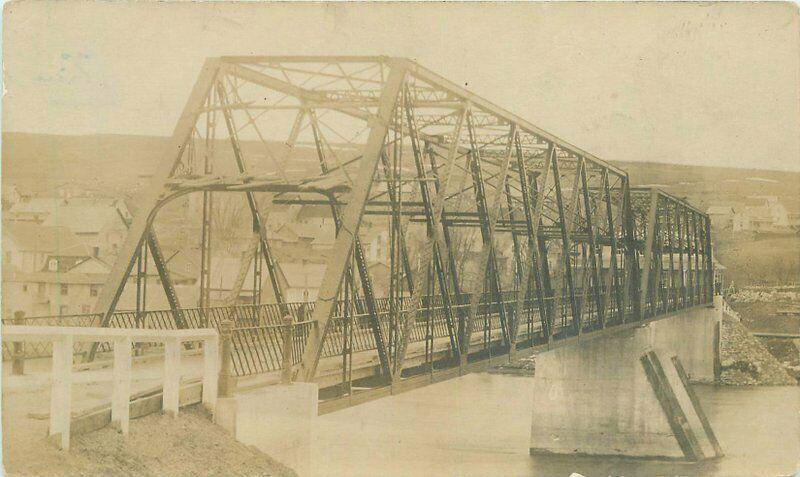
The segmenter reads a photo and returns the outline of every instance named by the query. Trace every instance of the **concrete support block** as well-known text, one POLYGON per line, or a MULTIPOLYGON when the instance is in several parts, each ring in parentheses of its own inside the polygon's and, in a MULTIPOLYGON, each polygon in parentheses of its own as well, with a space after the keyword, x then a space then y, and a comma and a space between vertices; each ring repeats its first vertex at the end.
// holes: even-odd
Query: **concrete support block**
POLYGON ((19 376, 24 375, 25 351, 25 347, 23 342, 12 342, 12 370, 11 374, 15 376, 19 376))
POLYGON ((676 313, 669 317, 651 323, 647 325, 651 335, 651 346, 655 349, 661 351, 667 356, 677 355, 683 364, 691 382, 712 383, 715 379, 715 362, 717 354, 715 339, 717 320, 717 313, 715 308, 707 306, 700 306, 676 313))
MULTIPOLYGON (((562 454, 611 455, 654 458, 683 459, 688 458, 675 433, 676 408, 682 409, 689 427, 701 438, 706 433, 693 403, 673 364, 672 355, 690 364, 695 377, 707 374, 713 377, 713 318, 706 308, 697 308, 688 316, 675 316, 634 328, 609 331, 601 335, 591 335, 570 345, 552 349, 537 355, 531 435, 530 453, 562 454), (660 399, 643 366, 642 356, 649 354, 657 356, 663 370, 662 388, 670 388, 671 402, 660 399), (669 402, 671 407, 665 408, 665 402, 669 402)), ((702 452, 699 458, 714 456, 714 451, 708 439, 700 439, 702 452)))
POLYGON ((534 385, 534 401, 530 450, 532 454, 541 453, 603 455, 622 455, 640 457, 663 457, 679 459, 684 456, 671 433, 669 424, 652 392, 638 358, 650 349, 649 334, 638 329, 629 329, 604 339, 585 340, 575 345, 558 348, 537 355, 534 385))
POLYGON ((213 414, 213 422, 221 427, 231 435, 236 436, 237 408, 237 398, 233 397, 219 397, 216 402, 213 414))
POLYGON ((316 383, 294 383, 287 385, 277 385, 269 386, 245 393, 240 393, 231 398, 218 398, 214 418, 215 422, 231 432, 238 441, 256 447, 297 470, 299 474, 310 465, 313 431, 318 412, 318 388, 316 383))

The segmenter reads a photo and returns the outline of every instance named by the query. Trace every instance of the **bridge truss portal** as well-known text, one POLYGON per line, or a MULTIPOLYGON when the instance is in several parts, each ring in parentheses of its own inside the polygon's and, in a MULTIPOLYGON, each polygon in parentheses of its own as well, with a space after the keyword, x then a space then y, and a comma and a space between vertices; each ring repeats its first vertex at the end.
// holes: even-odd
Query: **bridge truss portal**
POLYGON ((252 285, 254 307, 261 306, 263 276, 279 314, 295 314, 297 306, 287 302, 267 228, 269 204, 314 204, 328 206, 336 232, 316 301, 296 326, 303 328, 297 348, 298 379, 312 380, 331 340, 338 341, 343 355, 353 348, 353 331, 367 333, 386 382, 400 379, 410 342, 447 338, 450 362, 464 364, 474 350, 473 333, 483 330, 498 330, 498 348, 512 354, 522 343, 546 342, 710 301, 713 290, 709 218, 684 201, 658 190, 632 187, 626 172, 560 139, 409 60, 383 57, 224 57, 207 59, 175 128, 170 143, 130 225, 130 231, 96 306, 94 324, 113 325, 118 299, 129 280, 139 293, 136 318, 147 314, 143 284, 148 253, 155 264, 170 305, 171 327, 199 326, 214 322, 193 319, 195 312, 181 307, 153 227, 159 209, 175 198, 192 193, 203 195, 199 309, 210 309, 212 217, 216 194, 234 193, 244 197, 252 220, 252 244, 230 296, 252 285), (389 233, 388 296, 377 296, 364 241, 364 227, 381 227, 389 233), (253 268, 253 284, 244 283, 249 267, 253 268))

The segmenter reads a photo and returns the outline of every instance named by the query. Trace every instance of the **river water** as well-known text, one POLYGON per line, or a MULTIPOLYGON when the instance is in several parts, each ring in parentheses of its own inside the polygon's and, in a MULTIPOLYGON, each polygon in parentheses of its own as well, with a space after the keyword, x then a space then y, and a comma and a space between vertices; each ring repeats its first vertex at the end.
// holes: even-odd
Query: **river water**
POLYGON ((676 463, 611 458, 531 457, 528 448, 532 399, 530 378, 485 374, 468 375, 395 396, 388 397, 320 417, 315 424, 315 438, 311 448, 312 462, 297 469, 302 475, 335 476, 561 476, 566 477, 575 472, 591 477, 598 476, 769 476, 794 475, 800 454, 800 387, 763 387, 743 388, 696 386, 697 393, 726 454, 724 458, 700 464, 676 463))

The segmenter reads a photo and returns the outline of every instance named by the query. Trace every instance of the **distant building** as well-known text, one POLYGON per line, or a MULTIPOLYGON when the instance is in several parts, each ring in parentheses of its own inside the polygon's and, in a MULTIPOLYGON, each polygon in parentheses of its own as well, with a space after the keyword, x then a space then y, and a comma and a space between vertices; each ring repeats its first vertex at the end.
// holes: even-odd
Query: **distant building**
MULTIPOLYGON (((326 268, 325 264, 306 261, 297 262, 278 262, 277 267, 277 280, 284 295, 284 301, 289 302, 303 301, 305 296, 311 301, 316 300, 319 288, 326 268)), ((213 304, 221 304, 229 299, 241 267, 241 260, 236 258, 212 257, 211 266, 211 277, 210 298, 213 304)), ((253 292, 254 273, 251 259, 242 287, 235 301, 239 303, 248 304, 253 302, 253 292)), ((261 303, 275 303, 275 299, 267 269, 263 266, 261 288, 262 292, 261 303)))
POLYGON ((29 221, 38 223, 42 222, 60 207, 66 205, 66 201, 62 198, 54 197, 32 197, 30 198, 21 200, 16 202, 4 215, 4 219, 8 220, 23 221, 29 221))
POLYGON ((759 196, 757 197, 751 197, 746 205, 733 215, 732 220, 732 228, 734 232, 744 231, 765 233, 763 232, 771 232, 778 233, 791 231, 791 225, 790 216, 787 210, 779 201, 777 197, 771 196, 759 196))
POLYGON ((87 244, 94 256, 102 258, 109 257, 115 257, 127 234, 128 228, 125 220, 130 220, 130 215, 123 203, 105 203, 95 204, 75 203, 71 201, 66 205, 58 208, 43 221, 43 225, 68 227, 87 244))
POLYGON ((81 197, 33 197, 21 200, 12 206, 4 215, 5 220, 17 222, 30 222, 47 226, 64 227, 70 230, 85 243, 93 256, 112 260, 127 235, 126 221, 131 220, 131 214, 123 201, 111 198, 81 197))
POLYGON ((283 290, 287 302, 296 302, 303 301, 306 295, 308 301, 316 301, 326 268, 326 264, 306 262, 294 262, 292 263, 280 263, 279 267, 281 280, 285 286, 283 290))
POLYGON ((707 209, 707 213, 711 221, 713 227, 719 230, 726 230, 732 228, 734 219, 736 212, 732 206, 712 206, 707 209))
POLYGON ((41 316, 83 314, 90 313, 95 303, 108 274, 109 266, 94 258, 86 256, 81 262, 64 271, 53 271, 46 269, 39 271, 22 271, 11 265, 3 265, 3 308, 4 316, 12 316, 21 310, 26 316, 41 316))
POLYGON ((30 196, 24 193, 15 185, 11 185, 7 187, 3 187, 2 194, 2 209, 5 211, 9 209, 21 201, 29 197, 30 196))
MULTIPOLYGON (((3 316, 13 316, 14 312, 21 311, 27 316, 37 316, 83 314, 91 312, 111 270, 111 264, 93 256, 88 248, 79 237, 66 227, 42 225, 26 221, 4 221, 2 242, 3 246, 3 316)), ((148 309, 167 308, 166 297, 162 290, 156 267, 150 255, 147 271, 148 309)), ((168 263, 171 278, 180 296, 185 296, 188 288, 196 282, 195 278, 172 268, 173 263, 168 263)), ((119 310, 136 308, 135 285, 126 287, 117 306, 119 310)), ((135 270, 131 276, 131 283, 135 283, 135 270)))
POLYGON ((4 263, 12 266, 22 272, 33 272, 48 271, 59 272, 68 270, 89 256, 88 248, 71 230, 65 227, 51 226, 44 226, 31 222, 25 222, 3 221, 2 242, 4 263))

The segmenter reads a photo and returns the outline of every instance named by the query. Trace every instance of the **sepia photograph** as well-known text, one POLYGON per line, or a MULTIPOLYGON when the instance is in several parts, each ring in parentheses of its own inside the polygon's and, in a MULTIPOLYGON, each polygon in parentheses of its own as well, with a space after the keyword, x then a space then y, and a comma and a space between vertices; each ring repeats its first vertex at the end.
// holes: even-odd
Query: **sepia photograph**
POLYGON ((2 5, 1 241, 2 475, 25 477, 800 477, 800 5, 792 2, 466 2, 356 2, 11 0, 2 5))

